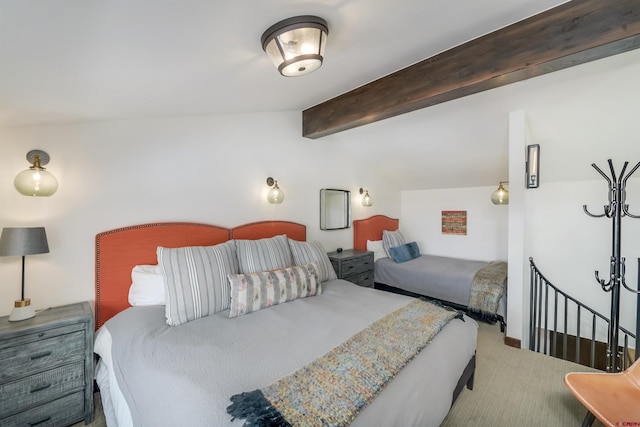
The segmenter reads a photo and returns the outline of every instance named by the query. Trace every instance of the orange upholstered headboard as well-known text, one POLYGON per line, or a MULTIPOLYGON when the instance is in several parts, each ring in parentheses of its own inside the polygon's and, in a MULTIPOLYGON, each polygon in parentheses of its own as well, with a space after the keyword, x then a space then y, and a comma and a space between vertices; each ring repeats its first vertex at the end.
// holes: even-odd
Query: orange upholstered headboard
POLYGON ((135 265, 148 264, 157 264, 156 250, 158 246, 171 247, 216 245, 230 239, 230 229, 211 225, 192 223, 153 223, 120 228, 96 234, 96 328, 119 312, 129 307, 128 300, 128 293, 131 282, 131 271, 135 265))
POLYGON ((247 224, 230 229, 212 225, 193 223, 157 223, 129 226, 96 234, 96 328, 100 327, 111 317, 130 306, 128 302, 128 294, 131 283, 131 271, 135 265, 148 264, 157 265, 156 247, 209 246, 225 242, 232 238, 253 240, 285 234, 293 240, 306 241, 306 226, 288 221, 264 221, 247 224))
POLYGON ((368 239, 373 241, 382 239, 383 230, 393 231, 398 230, 399 220, 382 215, 376 215, 365 219, 353 221, 354 233, 354 249, 366 250, 366 245, 368 239))
POLYGON ((254 240, 272 237, 278 235, 285 234, 291 239, 299 241, 306 241, 306 226, 297 223, 285 221, 261 221, 247 224, 232 228, 231 231, 231 239, 243 239, 254 240))

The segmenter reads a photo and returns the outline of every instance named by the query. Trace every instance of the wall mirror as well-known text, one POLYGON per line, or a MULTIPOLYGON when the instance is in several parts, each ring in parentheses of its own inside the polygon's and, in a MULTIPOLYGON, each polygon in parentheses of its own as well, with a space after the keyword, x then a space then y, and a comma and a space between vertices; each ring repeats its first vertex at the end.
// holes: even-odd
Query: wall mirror
POLYGON ((350 206, 350 192, 346 190, 332 189, 320 189, 320 226, 321 230, 327 230, 344 229, 350 227, 350 217, 351 213, 350 206))

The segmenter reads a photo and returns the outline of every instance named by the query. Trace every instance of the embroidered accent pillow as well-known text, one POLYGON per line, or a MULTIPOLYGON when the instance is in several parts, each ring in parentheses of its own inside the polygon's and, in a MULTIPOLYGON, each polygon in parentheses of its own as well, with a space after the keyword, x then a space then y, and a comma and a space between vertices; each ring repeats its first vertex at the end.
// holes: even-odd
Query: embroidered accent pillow
POLYGON ((244 274, 278 269, 293 266, 293 259, 286 234, 273 237, 255 240, 235 240, 237 249, 237 256, 239 264, 239 272, 244 274))
POLYGON ((285 268, 283 269, 245 274, 229 275, 228 277, 231 287, 231 303, 230 318, 236 317, 268 307, 297 299, 321 294, 321 285, 318 279, 318 270, 315 262, 303 265, 285 268))
POLYGON ((158 263, 165 277, 166 302, 165 309, 166 322, 170 325, 179 325, 230 308, 230 290, 227 278, 229 274, 235 274, 239 272, 235 243, 233 240, 218 245, 205 247, 199 246, 176 248, 157 247, 157 253, 158 263))
POLYGON ((391 231, 383 230, 383 240, 382 238, 384 250, 388 257, 392 258, 390 251, 390 248, 404 245, 406 242, 403 236, 399 230, 391 231))
POLYGON ((418 257, 420 256, 419 248, 416 242, 410 242, 410 243, 400 246, 390 248, 390 252, 393 260, 397 263, 402 263, 418 257))
POLYGON ((319 281, 322 282, 329 280, 337 279, 336 273, 322 244, 318 241, 308 242, 301 242, 289 239, 289 244, 293 257, 294 265, 302 265, 313 262, 317 263, 319 274, 319 281))

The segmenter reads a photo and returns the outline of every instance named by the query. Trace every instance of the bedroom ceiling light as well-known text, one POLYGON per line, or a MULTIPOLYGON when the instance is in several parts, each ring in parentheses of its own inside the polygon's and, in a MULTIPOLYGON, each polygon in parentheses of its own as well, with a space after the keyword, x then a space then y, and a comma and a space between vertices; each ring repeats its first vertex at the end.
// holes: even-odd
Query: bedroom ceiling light
POLYGON ((18 192, 27 196, 42 196, 47 197, 52 195, 58 190, 58 183, 56 178, 42 166, 48 164, 50 158, 46 152, 39 150, 33 150, 28 152, 26 158, 32 165, 30 168, 19 173, 14 180, 14 185, 18 192))
POLYGON ((363 190, 365 189, 361 188, 359 190, 360 195, 361 194, 365 193, 361 200, 361 202, 362 206, 366 207, 370 207, 373 205, 373 201, 371 196, 369 195, 368 190, 363 190))
POLYGON ((509 202, 509 194, 507 190, 502 186, 509 181, 500 181, 498 189, 492 193, 491 198, 492 203, 498 205, 507 205, 509 202))
POLYGON ((272 187, 267 196, 267 200, 272 204, 279 204, 283 202, 284 198, 284 192, 278 187, 277 180, 275 180, 271 177, 268 177, 266 181, 268 186, 272 187))
POLYGON ((19 321, 31 318, 35 316, 35 312, 33 308, 30 304, 30 299, 25 299, 24 293, 25 263, 25 256, 30 255, 48 253, 49 249, 46 234, 44 227, 22 227, 20 228, 4 228, 0 237, 0 256, 22 256, 22 286, 21 299, 15 301, 14 308, 9 317, 9 321, 19 321))
POLYGON ((328 30, 327 22, 323 19, 316 16, 305 15, 285 19, 269 27, 263 34, 261 38, 262 47, 277 68, 281 75, 288 77, 301 76, 313 72, 322 65, 328 30))

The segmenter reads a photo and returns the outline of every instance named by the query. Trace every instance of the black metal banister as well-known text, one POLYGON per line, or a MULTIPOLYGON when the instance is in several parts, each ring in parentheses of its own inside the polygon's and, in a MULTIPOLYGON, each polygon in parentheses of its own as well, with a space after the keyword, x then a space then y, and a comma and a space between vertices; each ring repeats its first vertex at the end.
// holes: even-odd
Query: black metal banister
MULTIPOLYGON (((574 361, 580 363, 581 348, 580 344, 583 339, 590 341, 590 354, 588 366, 595 367, 596 363, 596 350, 598 321, 609 329, 610 320, 590 307, 582 303, 554 285, 539 271, 532 258, 529 258, 530 264, 530 310, 529 349, 535 351, 561 358, 570 361, 568 351, 570 330, 569 325, 569 312, 570 308, 576 307, 576 315, 575 334, 576 344, 574 361), (591 315, 591 338, 581 337, 581 324, 583 310, 591 315), (563 310, 563 317, 559 316, 558 310, 563 310), (562 334, 562 340, 558 340, 558 334, 562 334), (562 352, 557 348, 562 345, 562 352), (550 316, 554 317, 550 323, 550 316), (553 307, 548 306, 553 303, 553 307)), ((628 367, 632 361, 629 357, 629 338, 635 339, 638 348, 638 342, 635 335, 618 324, 618 329, 624 340, 623 349, 625 357, 621 361, 623 368, 628 367)))

